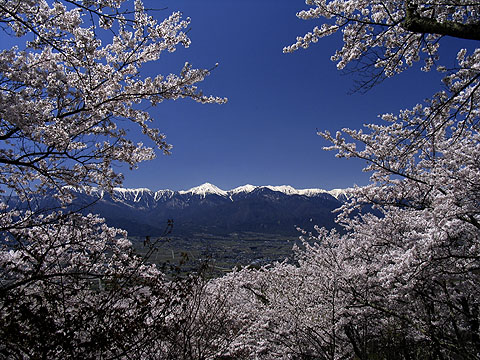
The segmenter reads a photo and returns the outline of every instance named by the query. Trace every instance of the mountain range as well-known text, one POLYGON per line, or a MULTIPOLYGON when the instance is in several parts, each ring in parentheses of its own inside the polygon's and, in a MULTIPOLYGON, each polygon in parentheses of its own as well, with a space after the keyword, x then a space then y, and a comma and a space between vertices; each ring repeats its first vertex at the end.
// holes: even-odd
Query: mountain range
POLYGON ((246 185, 227 191, 220 189, 211 183, 206 183, 185 191, 160 190, 155 192, 145 188, 134 189, 116 188, 110 193, 94 188, 78 190, 71 189, 76 198, 72 204, 72 208, 81 208, 84 213, 97 213, 104 217, 109 225, 122 228, 128 231, 131 236, 156 236, 162 234, 169 219, 174 220, 174 233, 184 235, 196 233, 225 234, 237 232, 254 232, 270 234, 298 235, 296 227, 311 229, 315 224, 329 228, 335 227, 335 211, 348 197, 348 190, 337 189, 329 191, 318 189, 296 189, 290 186, 260 186, 246 185))

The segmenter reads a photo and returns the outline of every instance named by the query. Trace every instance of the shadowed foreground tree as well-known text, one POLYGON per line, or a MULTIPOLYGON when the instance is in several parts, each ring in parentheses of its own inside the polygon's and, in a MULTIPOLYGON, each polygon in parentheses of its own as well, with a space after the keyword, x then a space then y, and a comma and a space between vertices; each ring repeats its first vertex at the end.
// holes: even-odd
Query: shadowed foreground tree
POLYGON ((195 324, 197 313, 185 312, 205 286, 194 276, 177 280, 167 279, 161 271, 134 254, 125 232, 107 227, 101 219, 60 210, 53 211, 36 207, 35 200, 44 195, 53 196, 66 206, 71 200, 70 188, 99 186, 107 191, 122 183, 122 175, 113 169, 122 162, 134 169, 139 162, 155 158, 154 149, 141 143, 134 143, 127 132, 136 125, 148 141, 167 154, 170 147, 143 108, 169 99, 190 98, 201 103, 224 103, 225 99, 205 95, 195 86, 209 74, 209 70, 195 69, 186 62, 179 74, 158 75, 154 78, 141 77, 141 67, 180 46, 189 47, 190 41, 185 32, 190 22, 175 12, 159 23, 145 11, 141 1, 86 1, 0 0, 0 26, 4 36, 11 36, 18 45, 0 52, 0 188, 3 194, 0 201, 0 357, 11 359, 51 359, 132 358, 171 359, 202 358, 220 353, 222 343, 194 342, 192 333, 189 353, 179 348, 178 340, 184 323, 192 323, 202 331, 206 323, 195 324))
POLYGON ((243 301, 232 301, 232 311, 243 312, 247 330, 242 340, 252 355, 266 359, 478 359, 480 355, 480 117, 480 50, 478 46, 480 22, 480 3, 468 1, 378 1, 343 0, 325 1, 307 0, 311 8, 297 14, 301 19, 320 19, 322 23, 283 51, 290 52, 304 48, 337 31, 343 33, 343 46, 332 58, 340 68, 360 72, 365 76, 359 87, 365 90, 385 79, 408 69, 417 61, 424 61, 422 71, 438 71, 443 74, 442 88, 429 99, 397 114, 382 114, 383 124, 366 124, 364 130, 344 129, 333 136, 326 131, 319 134, 333 144, 326 149, 337 151, 337 157, 364 159, 366 163, 365 171, 371 172, 371 184, 353 189, 338 219, 347 232, 343 235, 317 228, 318 235, 304 234, 305 248, 297 250, 297 266, 281 263, 255 271, 243 270, 218 281, 236 286, 243 301), (438 50, 445 36, 471 39, 471 50, 459 48, 455 55, 457 66, 449 69, 440 62, 438 50), (374 206, 380 215, 362 211, 365 205, 374 206))

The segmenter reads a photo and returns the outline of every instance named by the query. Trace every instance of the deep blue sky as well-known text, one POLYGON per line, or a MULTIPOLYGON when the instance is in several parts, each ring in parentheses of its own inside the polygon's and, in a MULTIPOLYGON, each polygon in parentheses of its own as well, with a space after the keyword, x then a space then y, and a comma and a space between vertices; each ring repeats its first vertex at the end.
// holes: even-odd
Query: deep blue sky
POLYGON ((157 65, 148 68, 149 72, 178 71, 187 59, 195 66, 209 68, 218 62, 220 66, 199 86, 207 93, 229 97, 229 102, 224 105, 202 105, 187 99, 163 103, 151 110, 157 125, 174 147, 171 156, 159 155, 156 160, 142 164, 137 171, 125 171, 125 187, 147 187, 153 190, 168 188, 175 190, 186 189, 208 181, 226 190, 248 183, 256 185, 291 185, 297 188, 317 187, 328 189, 367 184, 369 175, 361 172, 363 165, 360 161, 335 158, 334 153, 321 150, 328 143, 316 134, 316 129, 335 131, 345 126, 359 128, 366 122, 377 121, 377 115, 412 106, 433 93, 439 86, 438 76, 433 73, 428 74, 411 71, 383 83, 366 94, 348 95, 354 84, 354 79, 339 72, 329 58, 342 43, 339 36, 324 39, 307 50, 300 50, 293 54, 283 54, 282 49, 316 25, 315 21, 302 21, 294 15, 306 6, 302 0, 208 0, 204 1, 184 0, 145 1, 146 7, 165 6, 169 9, 153 13, 160 18, 177 9, 192 19, 189 35, 192 41, 191 47, 166 55, 157 65))

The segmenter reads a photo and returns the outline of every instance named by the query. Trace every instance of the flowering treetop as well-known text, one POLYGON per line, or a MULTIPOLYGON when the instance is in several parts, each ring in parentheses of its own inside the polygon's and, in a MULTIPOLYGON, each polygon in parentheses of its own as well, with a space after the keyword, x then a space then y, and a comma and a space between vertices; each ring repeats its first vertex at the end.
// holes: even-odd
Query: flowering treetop
POLYGON ((302 37, 298 37, 295 43, 284 48, 284 52, 292 52, 300 48, 308 48, 311 43, 316 43, 320 38, 339 32, 343 33, 343 47, 332 56, 332 60, 337 61, 337 67, 342 70, 350 63, 356 63, 356 70, 369 73, 361 86, 368 89, 386 77, 390 77, 401 72, 423 58, 425 62, 422 70, 430 70, 438 58, 439 41, 444 36, 476 40, 480 40, 480 3, 468 1, 381 1, 337 0, 331 1, 307 0, 306 2, 312 8, 298 12, 297 16, 304 20, 323 18, 323 23, 302 37))

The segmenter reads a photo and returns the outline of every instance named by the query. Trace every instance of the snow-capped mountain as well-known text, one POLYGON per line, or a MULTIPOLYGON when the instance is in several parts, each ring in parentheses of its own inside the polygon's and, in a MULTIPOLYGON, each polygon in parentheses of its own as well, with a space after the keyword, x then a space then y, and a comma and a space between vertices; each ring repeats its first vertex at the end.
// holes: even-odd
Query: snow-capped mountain
POLYGON ((156 235, 162 232, 168 219, 174 219, 176 233, 196 233, 200 232, 217 233, 226 233, 244 231, 250 231, 267 233, 296 234, 295 226, 310 228, 315 224, 331 228, 335 226, 333 210, 337 209, 348 197, 349 189, 339 189, 328 191, 321 189, 296 189, 288 185, 278 186, 256 186, 248 184, 229 190, 223 190, 212 184, 206 183, 187 190, 178 191, 166 190, 153 191, 145 188, 136 189, 116 188, 110 193, 93 188, 77 190, 71 189, 76 197, 72 207, 88 212, 97 213, 104 217, 110 225, 127 229, 131 235, 156 235))
MULTIPOLYGON (((171 198, 176 195, 187 196, 196 196, 201 198, 205 198, 209 195, 215 195, 220 197, 227 198, 233 201, 236 195, 252 193, 264 189, 268 189, 274 192, 279 192, 288 195, 296 195, 309 197, 322 196, 329 196, 343 200, 348 199, 351 188, 327 190, 317 188, 305 189, 296 189, 289 185, 273 186, 272 185, 258 186, 248 184, 229 190, 223 190, 216 186, 208 182, 201 185, 185 190, 175 191, 167 189, 163 190, 159 190, 155 192, 147 188, 132 188, 134 189, 115 187, 113 193, 113 199, 130 203, 135 203, 154 204, 156 202, 171 198)), ((76 190, 76 192, 92 194, 100 197, 109 196, 102 190, 98 190, 91 187, 88 191, 80 190, 76 190)))
POLYGON ((190 189, 189 190, 179 191, 179 194, 183 195, 188 194, 194 195, 198 195, 204 198, 208 195, 216 195, 225 197, 228 196, 228 192, 225 191, 220 189, 216 186, 212 184, 208 183, 205 183, 201 185, 190 189))
MULTIPOLYGON (((281 192, 287 195, 293 195, 316 196, 320 194, 328 194, 338 199, 339 196, 348 196, 349 189, 341 189, 325 190, 317 188, 307 189, 296 189, 289 185, 274 186, 270 185, 262 186, 256 186, 248 184, 229 190, 225 191, 210 183, 206 183, 188 190, 179 191, 180 194, 186 194, 199 195, 204 197, 208 194, 214 194, 219 196, 228 197, 241 193, 250 193, 258 189, 266 188, 276 192, 281 192)), ((132 189, 134 192, 136 189, 132 189)))

